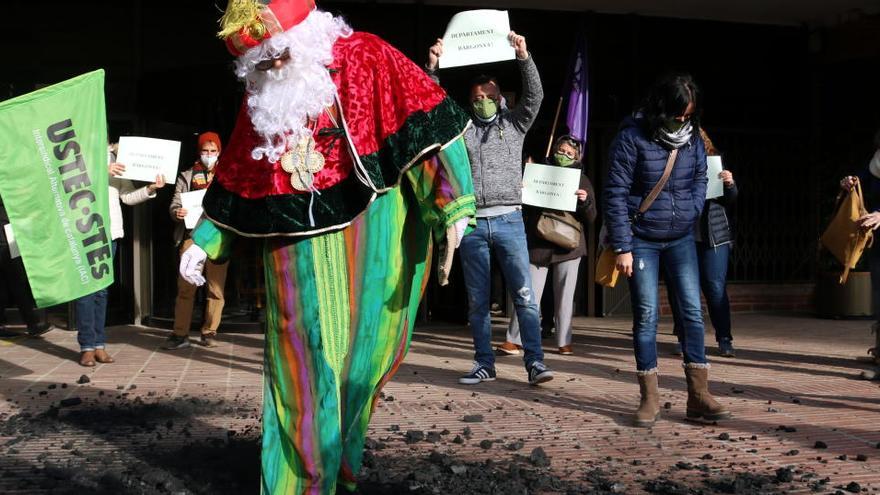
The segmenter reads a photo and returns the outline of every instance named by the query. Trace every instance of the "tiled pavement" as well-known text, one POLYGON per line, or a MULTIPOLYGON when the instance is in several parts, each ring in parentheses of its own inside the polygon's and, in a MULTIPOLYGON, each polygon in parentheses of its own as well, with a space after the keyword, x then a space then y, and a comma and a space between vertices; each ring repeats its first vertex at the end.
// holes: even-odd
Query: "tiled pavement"
MULTIPOLYGON (((742 472, 773 475, 779 467, 793 466, 796 477, 831 478, 819 491, 827 494, 856 481, 869 493, 880 491, 880 392, 877 383, 852 379, 866 364, 857 360, 873 341, 865 321, 822 320, 802 315, 750 314, 734 316, 737 359, 712 358, 712 391, 732 409, 735 418, 714 426, 684 420, 685 384, 678 360, 668 354, 672 340, 667 321, 661 327, 661 402, 670 404, 653 430, 632 429, 627 421, 638 400, 627 319, 576 318, 575 356, 557 356, 549 346, 546 361, 558 373, 555 380, 540 387, 528 387, 519 357, 498 357, 498 381, 474 386, 459 385, 455 378, 470 367, 471 345, 465 328, 439 325, 419 326, 406 362, 388 385, 371 424, 371 435, 388 445, 382 455, 426 455, 438 447, 466 460, 498 459, 518 454, 495 443, 490 450, 479 447, 480 440, 524 441, 523 454, 540 445, 550 457, 553 472, 574 480, 591 467, 601 467, 623 483, 625 493, 642 493, 644 480, 663 475, 686 483, 699 483, 701 476, 742 472), (473 437, 459 446, 448 441, 405 444, 399 434, 409 430, 449 430, 452 437, 469 426, 473 437), (464 415, 483 414, 482 422, 463 423, 464 415)), ((219 437, 216 448, 222 448, 230 430, 253 437, 259 425, 262 340, 258 334, 221 334, 222 345, 213 349, 196 347, 174 352, 158 350, 166 331, 141 327, 112 327, 109 350, 118 362, 89 369, 78 366, 74 333, 57 330, 40 339, 0 339, 0 493, 43 493, 58 489, 57 484, 35 480, 28 486, 21 479, 46 476, 34 466, 51 461, 60 466, 77 455, 96 461, 98 469, 135 460, 153 462, 146 451, 167 451, 191 443, 219 437), (74 413, 95 404, 178 404, 189 401, 191 414, 157 435, 153 427, 115 432, 86 426, 74 413), (84 403, 61 408, 57 418, 72 427, 20 436, 9 417, 22 412, 38 414, 65 399, 77 398, 84 403), (75 382, 84 373, 92 382, 82 385, 75 382)), ((807 483, 796 483, 784 492, 807 492, 807 483)), ((255 455, 241 463, 258 463, 255 455)))

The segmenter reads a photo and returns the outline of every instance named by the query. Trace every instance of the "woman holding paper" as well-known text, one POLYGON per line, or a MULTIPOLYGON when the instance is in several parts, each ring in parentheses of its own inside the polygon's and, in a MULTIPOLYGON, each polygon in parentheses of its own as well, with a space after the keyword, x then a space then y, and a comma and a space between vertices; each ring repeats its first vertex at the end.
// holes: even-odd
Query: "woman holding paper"
MULTIPOLYGON (((571 249, 563 247, 543 238, 539 232, 538 222, 544 210, 540 208, 524 206, 524 213, 530 263, 530 274, 537 307, 541 308, 541 300, 548 274, 552 269, 553 273, 555 304, 554 318, 559 355, 573 355, 571 341, 571 325, 574 295, 581 258, 587 255, 586 240, 582 229, 577 246, 571 249)), ((547 162, 551 162, 556 166, 581 170, 582 144, 572 136, 565 135, 558 138, 554 145, 552 158, 547 162)), ((585 226, 595 220, 597 214, 592 183, 587 176, 581 172, 579 189, 575 192, 578 198, 574 218, 585 226)), ((521 344, 518 321, 515 315, 511 318, 505 342, 498 347, 499 351, 509 354, 517 354, 521 344)))
POLYGON ((660 79, 651 89, 643 107, 625 120, 612 143, 603 205, 610 246, 616 255, 616 267, 629 281, 633 314, 633 341, 641 400, 634 417, 634 425, 643 427, 652 426, 660 414, 656 338, 658 318, 658 279, 661 269, 682 315, 682 340, 685 373, 688 387, 687 416, 711 421, 729 418, 732 414, 711 396, 708 390, 708 363, 705 355, 697 254, 692 231, 704 207, 707 179, 706 148, 699 137, 700 93, 692 78, 685 74, 672 74, 660 79))
MULTIPOLYGON (((218 135, 213 132, 205 132, 198 136, 199 158, 191 168, 180 173, 177 179, 174 196, 169 208, 170 215, 175 224, 174 239, 181 253, 192 245, 191 231, 184 222, 189 212, 182 205, 182 195, 207 189, 214 177, 214 167, 219 157, 222 144, 218 135)), ((204 271, 207 282, 207 301, 201 331, 200 344, 206 347, 215 347, 217 330, 219 326, 225 301, 224 290, 229 260, 219 263, 207 260, 204 271)), ((192 318, 194 299, 197 288, 178 275, 178 291, 175 308, 173 331, 163 345, 163 349, 174 350, 189 347, 189 335, 192 318)))
MULTIPOLYGON (((112 363, 116 361, 106 352, 106 332, 105 328, 107 299, 108 292, 106 288, 75 300, 75 316, 77 332, 77 339, 81 349, 79 364, 86 367, 94 367, 98 363, 112 363)), ((156 182, 137 189, 130 180, 119 178, 125 169, 125 164, 116 163, 117 144, 113 143, 108 149, 109 191, 109 207, 112 250, 114 259, 118 240, 125 236, 120 202, 132 206, 156 197, 156 191, 165 185, 164 177, 159 174, 156 178, 156 182)))
MULTIPOLYGON (((734 239, 732 221, 734 217, 733 207, 736 201, 738 190, 731 171, 722 169, 717 175, 717 179, 720 183, 721 195, 707 198, 701 217, 695 226, 694 235, 699 263, 701 289, 706 301, 710 320, 714 329, 720 357, 735 357, 735 351, 732 342, 730 307, 726 286, 728 263, 734 239)), ((719 168, 714 168, 713 172, 721 168, 721 159, 718 151, 702 128, 700 134, 706 149, 709 160, 717 160, 719 168)), ((682 333, 683 323, 674 299, 670 296, 670 302, 675 323, 674 333, 678 338, 682 333)), ((681 341, 676 346, 676 355, 682 355, 681 341)))

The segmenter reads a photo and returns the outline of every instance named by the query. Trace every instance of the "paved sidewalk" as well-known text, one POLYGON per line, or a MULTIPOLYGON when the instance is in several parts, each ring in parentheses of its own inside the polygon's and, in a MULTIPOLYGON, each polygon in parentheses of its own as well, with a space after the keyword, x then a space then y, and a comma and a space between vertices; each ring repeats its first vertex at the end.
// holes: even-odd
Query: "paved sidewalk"
MULTIPOLYGON (((549 340, 546 361, 557 373, 556 379, 540 387, 528 387, 520 358, 498 357, 498 381, 474 386, 459 385, 456 378, 471 367, 470 335, 461 327, 430 325, 417 328, 410 354, 394 379, 387 385, 372 422, 365 479, 385 487, 438 485, 440 475, 470 480, 475 471, 503 471, 490 483, 457 490, 461 493, 506 493, 496 481, 520 472, 504 462, 516 460, 550 478, 521 483, 532 493, 678 493, 717 492, 738 493, 879 492, 880 484, 880 388, 877 383, 852 379, 866 364, 857 360, 873 341, 865 321, 821 320, 799 315, 751 314, 733 316, 737 359, 712 358, 712 391, 733 410, 735 419, 714 425, 684 420, 685 382, 678 360, 668 354, 673 340, 667 321, 661 327, 661 402, 668 405, 656 426, 648 430, 629 427, 629 416, 639 401, 627 319, 576 318, 575 356, 556 356, 549 340), (435 478, 423 478, 426 465, 437 470, 435 478)), ((172 352, 158 349, 167 331, 140 327, 111 328, 108 349, 118 362, 89 369, 78 366, 75 333, 57 330, 40 339, 17 338, 0 342, 0 493, 246 493, 258 493, 258 467, 262 340, 259 334, 221 334, 221 346, 211 349, 198 347, 172 352), (91 381, 77 384, 83 374, 91 381)))

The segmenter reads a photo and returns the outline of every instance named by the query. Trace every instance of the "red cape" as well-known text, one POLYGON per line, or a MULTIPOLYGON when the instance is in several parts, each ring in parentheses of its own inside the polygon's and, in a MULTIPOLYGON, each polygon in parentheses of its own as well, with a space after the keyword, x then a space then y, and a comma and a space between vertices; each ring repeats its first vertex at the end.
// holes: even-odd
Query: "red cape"
MULTIPOLYGON (((358 155, 365 156, 377 152, 388 137, 396 133, 412 113, 419 111, 428 112, 446 97, 446 93, 408 59, 377 36, 357 31, 349 37, 339 39, 333 47, 334 61, 328 68, 337 87, 343 115, 358 155)), ((255 132, 244 101, 234 131, 217 165, 216 179, 228 191, 246 198, 253 199, 282 194, 304 194, 291 186, 290 175, 281 168, 280 161, 273 164, 266 159, 254 160, 250 151, 263 141, 255 132)), ((353 164, 343 137, 316 134, 316 149, 325 156, 325 168, 315 175, 316 187, 322 191, 337 184, 351 173, 353 164)), ((319 119, 317 125, 318 131, 335 127, 325 112, 319 119)))

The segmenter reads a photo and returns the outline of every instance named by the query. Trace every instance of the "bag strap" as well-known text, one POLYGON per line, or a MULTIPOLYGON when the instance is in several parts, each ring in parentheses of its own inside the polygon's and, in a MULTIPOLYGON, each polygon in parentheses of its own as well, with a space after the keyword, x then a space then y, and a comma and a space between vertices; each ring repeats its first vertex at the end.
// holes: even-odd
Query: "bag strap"
POLYGON ((639 213, 644 214, 650 207, 665 186, 671 174, 671 172, 677 157, 678 149, 676 148, 671 151, 667 160, 663 174, 649 194, 643 201, 639 208, 639 213))
POLYGON ((866 214, 867 211, 864 205, 864 198, 861 186, 861 181, 857 181, 855 186, 854 191, 857 196, 857 199, 860 211, 862 214, 866 214))

